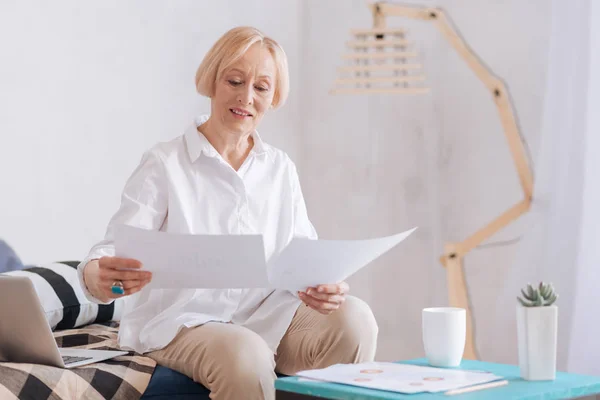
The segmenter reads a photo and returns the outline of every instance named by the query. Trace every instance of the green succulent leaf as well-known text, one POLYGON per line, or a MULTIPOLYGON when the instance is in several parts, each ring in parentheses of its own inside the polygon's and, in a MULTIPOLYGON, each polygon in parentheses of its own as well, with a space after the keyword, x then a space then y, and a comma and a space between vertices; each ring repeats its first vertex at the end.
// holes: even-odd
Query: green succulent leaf
POLYGON ((542 297, 540 296, 538 296, 538 297, 534 303, 535 306, 539 306, 540 307, 544 305, 544 301, 542 297))
POLYGON ((523 297, 517 297, 519 303, 525 307, 537 307, 548 306, 554 304, 558 298, 558 296, 554 291, 552 283, 546 283, 542 281, 535 285, 527 284, 526 288, 520 290, 523 297))
POLYGON ((527 292, 529 297, 532 298, 534 294, 534 290, 532 286, 530 285, 532 284, 528 284, 527 287, 527 292))
POLYGON ((525 307, 532 307, 533 305, 533 304, 524 300, 519 297, 517 297, 518 301, 525 307))
POLYGON ((557 299, 558 296, 554 294, 550 297, 550 298, 546 300, 545 305, 545 306, 549 306, 553 304, 557 299))

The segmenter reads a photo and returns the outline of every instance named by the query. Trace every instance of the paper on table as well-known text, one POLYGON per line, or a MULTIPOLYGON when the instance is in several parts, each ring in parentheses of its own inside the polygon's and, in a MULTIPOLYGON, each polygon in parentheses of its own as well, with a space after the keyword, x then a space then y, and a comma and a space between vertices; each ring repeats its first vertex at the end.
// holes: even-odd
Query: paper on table
POLYGON ((298 376, 325 381, 403 393, 440 392, 499 380, 503 378, 492 373, 473 372, 464 370, 436 368, 397 363, 381 362, 370 362, 358 364, 338 364, 322 369, 301 371, 297 373, 298 376))
POLYGON ((156 288, 230 288, 265 288, 269 286, 262 235, 196 235, 167 233, 153 230, 147 230, 125 225, 120 225, 115 228, 115 244, 116 256, 136 259, 143 263, 143 268, 153 273, 153 279, 148 286, 156 288))
POLYGON ((268 270, 269 280, 272 286, 289 290, 293 292, 300 291, 322 284, 337 283, 344 280, 404 240, 417 229, 416 227, 401 233, 381 238, 361 240, 313 240, 301 238, 294 238, 282 252, 269 260, 268 270))

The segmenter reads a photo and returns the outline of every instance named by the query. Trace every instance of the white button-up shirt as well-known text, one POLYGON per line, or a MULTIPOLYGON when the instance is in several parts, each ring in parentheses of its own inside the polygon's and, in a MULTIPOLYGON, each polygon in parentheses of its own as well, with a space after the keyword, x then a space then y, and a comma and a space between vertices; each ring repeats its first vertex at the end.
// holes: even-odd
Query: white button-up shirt
MULTIPOLYGON (((83 267, 89 260, 115 255, 113 235, 115 225, 122 224, 168 232, 190 234, 263 234, 266 257, 282 250, 294 236, 316 238, 317 234, 308 217, 295 166, 286 153, 264 143, 257 132, 253 132, 254 146, 237 172, 232 168, 197 129, 209 116, 197 117, 185 134, 169 142, 158 144, 144 154, 140 164, 128 180, 122 194, 121 206, 108 224, 105 239, 94 246, 78 268, 81 283, 83 267)), ((210 321, 229 322, 244 326, 261 335, 274 353, 301 302, 296 295, 284 290, 260 289, 144 289, 126 299, 126 309, 120 325, 119 342, 121 347, 142 353, 164 348, 183 326, 194 327, 210 321)), ((89 299, 98 302, 83 285, 89 299)))

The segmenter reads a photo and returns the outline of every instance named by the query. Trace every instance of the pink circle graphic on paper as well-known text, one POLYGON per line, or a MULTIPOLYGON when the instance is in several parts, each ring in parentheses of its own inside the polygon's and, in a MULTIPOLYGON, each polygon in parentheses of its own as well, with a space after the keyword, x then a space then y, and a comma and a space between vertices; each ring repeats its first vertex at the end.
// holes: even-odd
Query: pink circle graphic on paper
POLYGON ((377 374, 382 373, 385 371, 378 369, 363 369, 365 370, 361 370, 360 373, 369 374, 377 374))

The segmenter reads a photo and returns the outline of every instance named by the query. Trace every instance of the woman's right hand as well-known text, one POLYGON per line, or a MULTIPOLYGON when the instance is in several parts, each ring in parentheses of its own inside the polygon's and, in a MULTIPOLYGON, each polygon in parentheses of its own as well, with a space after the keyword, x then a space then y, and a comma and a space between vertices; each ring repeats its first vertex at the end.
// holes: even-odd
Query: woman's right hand
POLYGON ((139 291, 152 280, 152 272, 141 270, 142 266, 139 260, 115 257, 103 257, 99 259, 92 260, 85 265, 83 272, 83 276, 85 284, 89 292, 95 297, 103 302, 107 302, 113 299, 133 294, 139 291), (116 294, 112 292, 111 287, 115 281, 120 281, 123 283, 124 295, 116 294))

